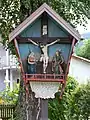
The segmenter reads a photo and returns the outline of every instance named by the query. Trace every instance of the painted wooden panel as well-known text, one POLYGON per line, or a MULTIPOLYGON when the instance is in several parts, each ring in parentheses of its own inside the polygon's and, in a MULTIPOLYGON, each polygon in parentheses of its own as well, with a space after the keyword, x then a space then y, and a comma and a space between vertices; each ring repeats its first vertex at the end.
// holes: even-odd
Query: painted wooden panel
POLYGON ((49 47, 49 56, 53 57, 54 56, 56 51, 59 50, 61 50, 61 53, 66 63, 67 63, 70 51, 71 47, 71 44, 55 44, 49 47))
POLYGON ((19 44, 19 49, 21 57, 21 59, 24 59, 22 60, 26 59, 30 51, 31 53, 31 51, 38 55, 39 53, 40 55, 40 51, 39 47, 32 44, 19 44))
POLYGON ((28 54, 29 56, 30 52, 34 52, 35 56, 36 54, 37 61, 40 57, 40 51, 39 47, 32 44, 19 44, 19 50, 21 58, 23 65, 25 73, 28 73, 27 69, 28 71, 28 59, 27 61, 28 58, 28 54))
MULTIPOLYGON (((53 18, 48 17, 48 36, 51 37, 68 37, 69 35, 69 33, 65 30, 57 23, 52 19, 53 18)), ((40 37, 41 35, 41 18, 40 18, 35 21, 33 22, 35 23, 33 23, 26 28, 20 35, 22 36, 20 37, 40 37)))
MULTIPOLYGON (((67 62, 68 56, 70 52, 71 46, 71 44, 55 44, 51 46, 48 48, 48 51, 49 57, 53 57, 55 53, 57 50, 61 50, 63 56, 65 61, 67 62)), ((37 60, 40 56, 41 52, 39 47, 32 44, 19 44, 19 49, 21 57, 22 60, 26 59, 29 53, 30 51, 31 53, 31 51, 35 53, 35 55, 38 57, 37 60)))
POLYGON ((65 30, 57 23, 51 18, 49 16, 48 21, 48 36, 51 37, 68 37, 69 33, 65 30))
MULTIPOLYGON (((35 55, 37 63, 39 60, 40 62, 41 52, 41 51, 39 47, 35 45, 31 44, 19 44, 19 49, 21 58, 25 72, 26 73, 27 73, 28 61, 27 60, 30 53, 31 52, 33 52, 35 55)), ((71 47, 71 44, 53 44, 55 45, 51 45, 48 49, 49 62, 50 61, 51 63, 54 55, 55 57, 55 53, 57 50, 61 50, 61 53, 63 57, 65 64, 66 66, 68 59, 71 47)))
POLYGON ((35 21, 33 22, 35 23, 33 23, 26 28, 20 35, 22 36, 20 37, 40 37, 41 35, 41 19, 40 18, 35 21))

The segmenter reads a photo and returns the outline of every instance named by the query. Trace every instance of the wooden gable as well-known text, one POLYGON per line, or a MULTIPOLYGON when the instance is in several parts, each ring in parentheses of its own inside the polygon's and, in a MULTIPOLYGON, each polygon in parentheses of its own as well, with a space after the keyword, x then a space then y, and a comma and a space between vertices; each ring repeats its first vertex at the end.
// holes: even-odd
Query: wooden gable
MULTIPOLYGON (((22 33, 26 28, 27 30, 29 26, 32 25, 33 21, 34 23, 35 21, 36 20, 45 12, 56 22, 61 26, 62 29, 63 27, 63 31, 64 30, 72 36, 77 40, 81 39, 80 38, 80 36, 78 32, 68 23, 62 18, 53 10, 45 3, 40 7, 33 13, 23 22, 13 31, 11 32, 9 36, 9 40, 11 41, 16 37, 22 33)), ((41 34, 37 35, 39 34, 36 35, 38 36, 41 34)), ((34 27, 33 29, 35 30, 34 27)), ((31 32, 30 30, 29 32, 31 32)), ((36 36, 35 34, 34 36, 36 36)), ((54 27, 54 24, 53 25, 54 27)), ((38 29, 38 26, 37 27, 38 29)))

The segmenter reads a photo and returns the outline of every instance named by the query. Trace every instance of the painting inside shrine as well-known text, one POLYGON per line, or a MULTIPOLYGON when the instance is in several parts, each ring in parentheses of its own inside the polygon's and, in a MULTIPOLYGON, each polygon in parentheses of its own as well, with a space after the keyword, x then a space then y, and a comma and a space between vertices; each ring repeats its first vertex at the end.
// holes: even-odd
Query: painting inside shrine
POLYGON ((61 41, 58 39, 57 39, 53 42, 45 45, 45 43, 44 45, 42 41, 42 45, 39 43, 34 42, 33 40, 29 39, 30 43, 28 44, 19 44, 19 47, 20 53, 24 53, 20 56, 22 57, 22 61, 25 72, 25 73, 32 74, 46 74, 44 73, 49 74, 61 74, 65 73, 66 67, 66 66, 68 59, 70 51, 70 44, 65 45, 64 43, 62 44, 58 43, 61 41), (24 46, 24 50, 23 48, 24 46))
MULTIPOLYGON (((74 45, 77 40, 75 37, 74 28, 72 31, 72 27, 63 21, 63 23, 61 19, 61 25, 59 21, 60 21, 60 18, 55 18, 58 17, 54 15, 52 10, 51 8, 45 11, 45 10, 42 9, 46 6, 43 5, 44 7, 39 8, 36 13, 32 14, 28 19, 30 20, 27 22, 21 23, 21 24, 13 34, 15 33, 14 37, 12 37, 13 35, 11 34, 11 38, 9 39, 15 39, 16 48, 19 53, 24 73, 28 75, 30 80, 30 77, 34 76, 34 81, 36 77, 37 80, 43 79, 44 81, 44 77, 46 80, 47 78, 51 80, 59 79, 66 79, 64 78, 67 73, 69 64, 70 57, 72 53, 72 48, 73 50, 74 45), (41 12, 40 8, 41 9, 44 11, 41 14, 40 12, 41 12), (21 31, 17 33, 16 32, 20 30, 21 28, 21 31), (29 25, 28 23, 30 22, 31 20, 31 23, 29 25), (33 18, 36 17, 35 19, 33 18), (40 11, 39 13, 39 9, 40 11), (23 24, 25 23, 25 25, 23 24), (74 37, 73 35, 74 33, 74 37), (37 13, 38 12, 38 15, 37 13), (35 20, 32 20, 33 19, 35 20)), ((75 30, 76 34, 78 33, 75 30)))

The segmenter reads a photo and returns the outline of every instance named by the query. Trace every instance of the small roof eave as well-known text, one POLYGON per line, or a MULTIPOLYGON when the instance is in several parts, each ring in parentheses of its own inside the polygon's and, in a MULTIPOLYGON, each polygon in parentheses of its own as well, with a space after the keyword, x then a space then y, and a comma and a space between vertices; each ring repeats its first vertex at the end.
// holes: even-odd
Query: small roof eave
POLYGON ((83 61, 90 63, 90 60, 79 56, 73 54, 72 57, 80 60, 83 61))
POLYGON ((62 18, 51 8, 45 3, 41 6, 33 13, 24 21, 14 30, 9 34, 9 41, 11 41, 18 35, 26 28, 34 21, 45 11, 46 12, 56 21, 58 22, 56 23, 58 23, 72 35, 76 40, 80 40, 81 37, 79 33, 68 23, 62 18))

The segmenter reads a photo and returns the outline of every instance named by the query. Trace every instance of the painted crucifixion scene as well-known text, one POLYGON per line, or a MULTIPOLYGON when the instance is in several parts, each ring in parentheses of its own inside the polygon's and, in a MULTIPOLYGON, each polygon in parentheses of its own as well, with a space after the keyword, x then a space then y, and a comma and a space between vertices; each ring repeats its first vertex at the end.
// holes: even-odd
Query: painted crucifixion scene
POLYGON ((30 50, 28 57, 27 55, 28 67, 28 73, 31 74, 63 74, 65 72, 63 66, 65 63, 64 58, 62 54, 62 50, 61 49, 57 49, 54 54, 53 56, 49 56, 48 51, 50 46, 51 46, 60 41, 59 39, 56 40, 50 43, 45 45, 46 44, 43 44, 37 43, 30 39, 29 40, 31 43, 32 44, 36 46, 37 46, 40 51, 40 53, 35 53, 33 50, 30 50), (38 54, 38 56, 36 55, 38 54))

